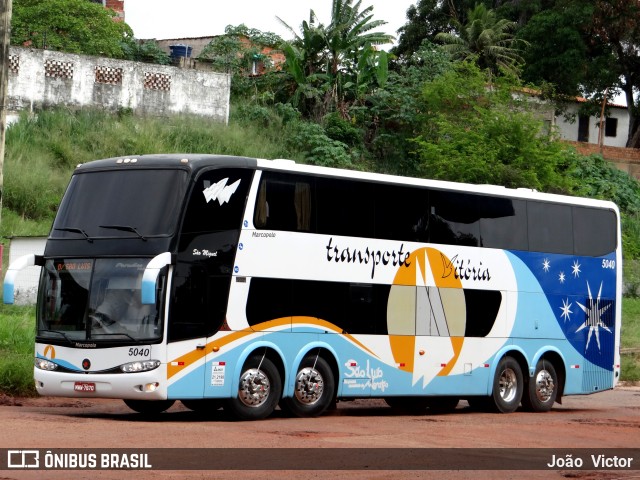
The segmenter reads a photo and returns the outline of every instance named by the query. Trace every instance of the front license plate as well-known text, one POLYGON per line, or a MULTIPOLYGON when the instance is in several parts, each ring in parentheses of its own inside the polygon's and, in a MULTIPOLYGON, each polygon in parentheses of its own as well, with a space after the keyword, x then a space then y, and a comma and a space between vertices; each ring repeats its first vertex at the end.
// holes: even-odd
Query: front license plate
POLYGON ((94 392, 96 391, 96 387, 95 383, 91 382, 75 382, 74 386, 74 390, 78 392, 94 392))

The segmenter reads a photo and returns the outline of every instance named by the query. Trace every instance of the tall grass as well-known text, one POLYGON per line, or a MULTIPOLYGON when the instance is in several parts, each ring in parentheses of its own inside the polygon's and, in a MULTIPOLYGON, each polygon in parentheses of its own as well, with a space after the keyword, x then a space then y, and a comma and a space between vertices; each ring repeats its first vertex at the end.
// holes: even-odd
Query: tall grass
POLYGON ((633 349, 631 352, 622 354, 621 363, 621 380, 640 381, 640 349, 640 319, 640 298, 626 298, 623 300, 622 313, 621 349, 633 349))
POLYGON ((72 172, 76 165, 97 159, 118 156, 133 156, 154 153, 204 153, 234 155, 264 158, 284 158, 301 159, 301 155, 290 147, 283 132, 280 118, 274 114, 266 123, 256 123, 239 109, 232 111, 233 118, 228 126, 205 118, 189 116, 175 116, 164 118, 134 116, 125 110, 116 114, 94 110, 69 111, 64 109, 40 111, 34 115, 23 114, 18 122, 7 129, 5 154, 3 208, 13 213, 2 217, 12 219, 0 226, 0 235, 4 236, 47 233, 72 172))
POLYGON ((34 340, 35 332, 35 307, 20 307, 4 305, 0 305, 0 392, 13 395, 28 396, 35 394, 33 379, 34 340))

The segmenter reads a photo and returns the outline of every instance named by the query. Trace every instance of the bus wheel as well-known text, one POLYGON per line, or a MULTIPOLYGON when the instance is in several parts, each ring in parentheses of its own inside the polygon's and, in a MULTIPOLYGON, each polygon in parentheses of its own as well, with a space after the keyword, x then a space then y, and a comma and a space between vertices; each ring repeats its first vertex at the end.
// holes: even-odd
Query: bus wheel
POLYGON ((273 412, 280 398, 282 391, 282 384, 280 376, 276 367, 268 358, 261 356, 256 356, 248 359, 243 368, 240 378, 238 393, 236 397, 231 399, 227 402, 227 408, 238 418, 244 420, 257 420, 266 418, 273 412))
POLYGON ((530 411, 537 412, 545 412, 550 410, 555 402, 558 390, 558 378, 553 364, 547 360, 541 359, 537 364, 534 376, 528 381, 528 392, 523 396, 522 401, 524 408, 530 411))
POLYGON ((222 399, 185 399, 181 400, 182 404, 187 408, 193 411, 201 413, 207 413, 215 411, 219 409, 224 405, 222 399))
POLYGON ((492 406, 495 411, 502 413, 512 413, 518 408, 523 394, 523 375, 520 366, 516 360, 509 356, 505 356, 500 361, 494 378, 492 396, 492 406))
POLYGON ((301 363, 295 379, 294 397, 284 399, 286 410, 299 417, 312 417, 321 415, 332 403, 335 390, 335 384, 333 374, 328 364, 323 358, 314 356, 309 356, 304 358, 301 363))
POLYGON ((141 400, 123 399, 124 403, 130 408, 138 413, 152 415, 161 413, 170 408, 174 404, 174 400, 141 400))

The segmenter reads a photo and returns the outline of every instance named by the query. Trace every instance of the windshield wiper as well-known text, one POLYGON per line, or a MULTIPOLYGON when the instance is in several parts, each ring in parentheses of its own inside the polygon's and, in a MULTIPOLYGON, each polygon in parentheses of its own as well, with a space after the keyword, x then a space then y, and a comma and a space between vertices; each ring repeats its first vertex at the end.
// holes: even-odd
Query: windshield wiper
POLYGON ((140 234, 136 228, 132 226, 122 225, 99 225, 99 228, 110 229, 122 231, 126 231, 134 233, 142 240, 146 242, 147 238, 141 234, 140 234))
POLYGON ((95 339, 95 337, 100 336, 121 336, 126 337, 133 341, 137 344, 141 344, 142 340, 137 339, 126 333, 121 332, 117 332, 97 333, 93 331, 91 333, 91 339, 95 339))
POLYGON ((83 229, 71 227, 64 227, 62 228, 56 228, 53 230, 60 231, 64 231, 69 232, 78 233, 82 234, 91 244, 93 240, 83 229))
POLYGON ((39 330, 38 331, 38 335, 43 332, 52 333, 60 335, 66 340, 70 343, 72 343, 72 340, 64 333, 60 331, 47 329, 41 329, 39 330))

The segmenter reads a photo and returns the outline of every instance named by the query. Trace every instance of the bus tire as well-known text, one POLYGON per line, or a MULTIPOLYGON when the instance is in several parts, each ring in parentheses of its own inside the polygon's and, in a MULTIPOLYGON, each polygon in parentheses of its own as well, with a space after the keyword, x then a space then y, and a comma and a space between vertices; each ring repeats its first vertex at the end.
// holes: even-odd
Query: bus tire
POLYGON ((195 412, 202 413, 208 413, 213 412, 220 409, 223 405, 223 399, 213 399, 208 398, 204 399, 185 399, 180 401, 186 408, 195 412))
POLYGON ((284 399, 285 409, 290 413, 299 417, 313 417, 321 415, 333 402, 335 390, 335 382, 333 373, 328 363, 322 357, 306 356, 300 364, 295 378, 294 392, 292 397, 284 399))
POLYGON ((244 364, 240 378, 237 395, 227 401, 226 407, 233 415, 242 420, 258 420, 266 418, 273 412, 280 398, 282 391, 282 383, 279 372, 271 360, 265 357, 258 355, 249 358, 244 364))
POLYGON ((491 406, 494 411, 501 413, 512 413, 517 409, 521 401, 523 393, 523 376, 521 368, 519 364, 513 357, 505 356, 500 361, 494 377, 492 395, 491 394, 492 404, 491 406))
POLYGON ((174 404, 175 400, 143 400, 123 399, 124 403, 131 409, 139 413, 148 415, 152 415, 161 413, 167 410, 174 404))
POLYGON ((538 412, 547 412, 553 407, 558 393, 558 377, 553 364, 547 360, 542 359, 538 361, 533 378, 529 379, 527 392, 523 395, 522 402, 524 408, 529 411, 538 412))

